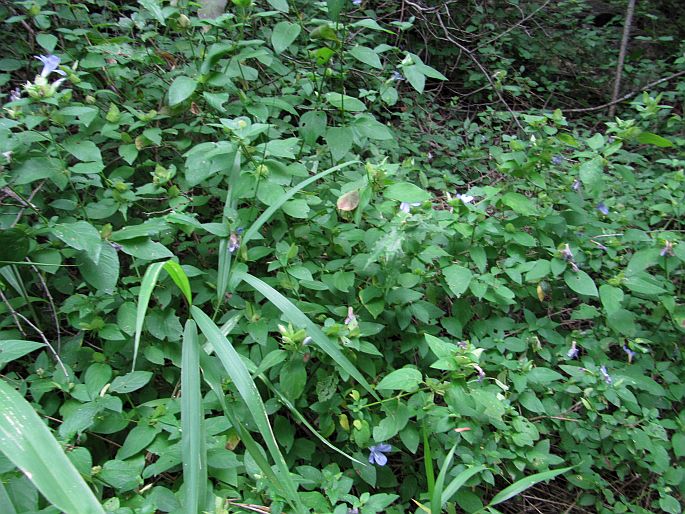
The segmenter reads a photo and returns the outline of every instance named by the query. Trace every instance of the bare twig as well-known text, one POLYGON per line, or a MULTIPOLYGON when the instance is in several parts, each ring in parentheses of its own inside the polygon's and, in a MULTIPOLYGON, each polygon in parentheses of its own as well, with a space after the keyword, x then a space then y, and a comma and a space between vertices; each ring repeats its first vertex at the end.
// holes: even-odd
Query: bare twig
POLYGON ((20 313, 15 311, 15 314, 19 317, 35 331, 43 341, 49 350, 52 354, 64 373, 67 378, 69 375, 67 370, 58 354, 48 340, 44 333, 40 329, 24 316, 20 313))
POLYGON ((5 304, 12 317, 14 320, 15 324, 22 335, 26 338, 26 334, 18 319, 16 311, 13 308, 7 298, 4 294, 0 288, 0 297, 5 304))
POLYGON ((629 99, 635 96, 641 92, 651 88, 661 83, 669 81, 679 77, 685 75, 685 69, 671 75, 646 84, 637 90, 630 92, 615 100, 598 106, 585 108, 568 109, 564 109, 564 113, 571 112, 591 112, 607 108, 629 99))
MULTIPOLYGON (((48 287, 42 275, 35 265, 31 264, 30 263, 31 267, 38 277, 40 281, 47 298, 50 305, 55 325, 57 340, 57 352, 59 353, 61 350, 61 332, 59 320, 55 304, 48 287)), ((27 262, 32 263, 27 257, 26 260, 27 262)))
MULTIPOLYGON (((629 0, 626 13, 622 38, 616 71, 614 85, 614 90, 612 96, 612 102, 615 102, 619 95, 622 75, 629 38, 632 25, 632 21, 636 0, 629 0)), ((612 103, 609 112, 609 117, 613 119, 616 109, 616 103, 612 103)))
POLYGON ((488 71, 480 62, 473 51, 463 45, 453 38, 444 23, 439 13, 435 13, 447 40, 462 50, 476 65, 484 75, 501 102, 512 116, 513 120, 521 131, 523 128, 518 119, 515 112, 510 107, 495 85, 488 71))
POLYGON ((506 30, 495 37, 488 40, 478 45, 477 48, 480 48, 489 44, 499 39, 519 26, 524 23, 546 7, 552 0, 546 0, 543 4, 531 13, 523 18, 513 25, 506 30))

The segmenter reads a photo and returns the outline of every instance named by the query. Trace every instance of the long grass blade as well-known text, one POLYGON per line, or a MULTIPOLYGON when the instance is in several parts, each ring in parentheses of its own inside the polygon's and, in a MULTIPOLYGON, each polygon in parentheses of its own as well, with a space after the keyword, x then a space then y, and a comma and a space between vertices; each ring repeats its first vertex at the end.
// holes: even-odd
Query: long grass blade
POLYGON ((444 506, 471 477, 484 470, 487 469, 485 465, 480 465, 473 468, 466 469, 453 478, 451 482, 445 488, 442 494, 441 504, 444 506))
POLYGON ((296 326, 305 328, 307 333, 321 350, 327 354, 347 373, 351 376, 375 398, 380 399, 360 372, 342 352, 338 346, 333 342, 298 308, 289 300, 280 293, 260 279, 249 274, 240 272, 236 277, 246 282, 259 292, 272 303, 296 326))
POLYGON ((423 433, 423 453, 424 467, 428 490, 428 496, 432 498, 435 486, 435 480, 431 449, 428 436, 428 432, 424 424, 422 431, 423 433))
POLYGON ((487 507, 488 508, 503 502, 517 495, 536 484, 543 481, 551 479, 570 470, 576 466, 571 466, 554 470, 550 470, 525 477, 521 479, 499 492, 490 502, 487 507))
POLYGON ((242 244, 245 244, 251 240, 278 209, 280 209, 284 203, 290 199, 298 192, 312 183, 334 172, 359 162, 355 160, 346 162, 323 171, 301 182, 287 192, 266 210, 259 217, 245 232, 242 238, 242 244))
POLYGON ((207 457, 204 428, 204 411, 202 402, 199 354, 200 350, 196 325, 192 320, 188 320, 185 325, 182 352, 181 385, 181 440, 186 512, 202 512, 205 507, 207 484, 207 457))
POLYGON ((104 510, 95 496, 74 466, 67 457, 59 444, 28 402, 5 381, 0 380, 0 450, 25 474, 52 505, 69 514, 104 514, 104 510))
POLYGON ((176 262, 170 260, 165 263, 163 267, 180 290, 184 295, 187 301, 188 305, 192 304, 192 292, 188 277, 182 267, 176 262))
POLYGON ((200 356, 201 365, 203 373, 203 378, 218 398, 223 410, 224 414, 238 434, 247 451, 272 485, 277 489, 284 498, 287 497, 287 492, 278 476, 276 475, 265 457, 266 454, 262 447, 257 443, 243 424, 228 407, 226 403, 219 373, 215 368, 215 363, 210 356, 203 352, 200 356))
POLYGON ((155 262, 148 267, 144 275, 141 283, 137 307, 135 333, 134 340, 134 350, 132 370, 135 370, 135 368, 142 330, 147 308, 153 291, 161 271, 164 266, 165 262, 155 262))
POLYGON ((444 483, 454 455, 457 445, 455 444, 447 455, 444 461, 435 483, 431 497, 431 514, 441 514, 442 510, 442 499, 444 483))
POLYGON ((277 443, 271 426, 269 422, 265 407, 258 390, 248 370, 239 355, 225 336, 221 333, 221 329, 199 308, 192 306, 191 311, 193 318, 225 368, 243 400, 247 406, 264 440, 271 455, 279 470, 279 477, 287 494, 288 499, 302 509, 295 484, 290 475, 289 470, 277 443))
MULTIPOLYGON (((232 254, 228 251, 229 243, 227 238, 222 238, 219 243, 219 252, 217 276, 217 301, 214 318, 222 303, 228 287, 231 266, 232 254)), ((223 213, 223 219, 224 223, 228 223, 229 213, 236 208, 236 201, 233 197, 234 188, 237 183, 240 176, 241 162, 241 154, 238 150, 235 155, 228 181, 228 188, 223 213)))

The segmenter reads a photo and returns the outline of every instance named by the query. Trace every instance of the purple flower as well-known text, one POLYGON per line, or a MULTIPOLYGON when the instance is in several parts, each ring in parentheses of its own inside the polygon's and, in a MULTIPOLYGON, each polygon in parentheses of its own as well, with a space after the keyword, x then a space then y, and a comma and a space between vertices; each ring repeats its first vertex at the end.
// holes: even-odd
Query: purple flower
POLYGON ((18 87, 11 91, 9 96, 10 102, 15 102, 20 100, 21 98, 21 92, 19 88, 18 87))
POLYGON ((110 242, 110 245, 117 251, 121 251, 123 248, 123 246, 115 242, 110 242))
POLYGON ((563 163, 564 159, 561 155, 554 155, 552 159, 552 163, 555 165, 559 165, 563 163))
POLYGON ((464 194, 464 195, 457 193, 456 196, 457 199, 461 200, 464 204, 468 204, 472 202, 475 198, 474 196, 464 194))
POLYGON ((43 63, 43 68, 40 74, 42 78, 46 78, 53 72, 57 73, 65 77, 66 73, 58 69, 61 59, 55 55, 51 54, 47 56, 41 55, 34 57, 39 60, 43 63))
POLYGON ((369 458, 369 463, 374 464, 374 463, 380 466, 385 466, 387 463, 387 456, 384 454, 391 451, 392 449, 391 445, 384 443, 372 446, 369 449, 370 453, 369 458))
POLYGON ((485 377, 486 376, 484 371, 480 366, 476 364, 472 364, 472 365, 478 372, 478 382, 482 382, 485 377))
POLYGON ((611 385, 613 381, 612 377, 608 374, 606 367, 603 364, 600 368, 600 372, 604 380, 607 384, 611 385))
POLYGON ((579 351, 577 347, 577 342, 572 340, 572 344, 570 348, 567 353, 567 357, 570 359, 574 359, 578 357, 579 351))
POLYGON ((412 203, 405 202, 401 202, 400 206, 400 210, 406 213, 409 213, 412 206, 413 207, 420 206, 421 204, 420 202, 412 203))
POLYGON ((597 204, 596 209, 605 216, 609 214, 609 209, 604 202, 599 202, 601 203, 597 204))
POLYGON ((564 260, 572 262, 574 260, 574 256, 570 248, 568 243, 566 243, 564 247, 565 248, 560 251, 562 257, 564 260))
POLYGON ((578 191, 579 191, 581 187, 581 183, 580 181, 576 179, 573 183, 572 186, 572 190, 577 192, 578 191))
POLYGON ((467 349, 468 347, 468 342, 466 341, 460 341, 456 343, 459 348, 462 349, 467 349))
POLYGON ((231 254, 235 252, 240 246, 240 242, 238 234, 235 232, 230 233, 228 250, 231 254))
POLYGON ((625 345, 623 347, 623 351, 627 354, 628 358, 628 362, 631 363, 635 355, 635 352, 633 351, 625 345))
POLYGON ((347 510, 347 514, 359 514, 359 509, 356 507, 352 507, 347 510))
POLYGON ((391 80, 396 81, 403 81, 404 79, 403 75, 398 71, 396 70, 394 71, 393 71, 391 76, 391 80))
POLYGON ((355 315, 352 307, 348 307, 348 314, 344 322, 345 325, 348 325, 353 322, 356 322, 356 317, 355 315))
POLYGON ((664 246, 660 252, 660 256, 664 257, 669 256, 673 256, 673 243, 667 240, 664 246))

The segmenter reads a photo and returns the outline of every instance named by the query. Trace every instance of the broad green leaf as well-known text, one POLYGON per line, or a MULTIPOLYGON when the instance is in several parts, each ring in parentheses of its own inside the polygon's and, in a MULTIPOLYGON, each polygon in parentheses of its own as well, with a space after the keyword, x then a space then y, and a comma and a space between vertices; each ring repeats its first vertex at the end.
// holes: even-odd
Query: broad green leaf
POLYGON ((425 76, 419 69, 416 65, 410 65, 402 68, 402 72, 412 87, 419 93, 423 93, 425 86, 425 76))
POLYGON ((407 182, 398 182, 386 187, 384 191, 384 196, 389 199, 409 203, 423 202, 429 200, 432 196, 427 192, 414 184, 407 182))
POLYGON ((333 21, 337 22, 339 20, 340 14, 347 0, 327 0, 327 5, 329 18, 333 21))
POLYGON ((467 268, 457 265, 452 265, 443 269, 442 272, 446 280, 448 286, 452 293, 459 297, 467 290, 474 274, 467 268))
POLYGON ((375 389, 384 390, 389 390, 412 391, 416 390, 423 379, 422 373, 418 370, 414 368, 405 367, 394 371, 385 376, 377 385, 375 389))
POLYGON ((641 132, 637 137, 637 141, 642 144, 648 144, 653 145, 659 147, 672 147, 673 143, 669 140, 658 135, 650 132, 641 132))
POLYGON ((102 239, 99 232, 89 223, 85 221, 77 221, 79 222, 57 224, 51 230, 53 234, 67 245, 75 249, 86 252, 89 258, 94 264, 98 264, 102 248, 102 239))
POLYGON ((352 130, 348 127, 329 127, 325 137, 327 145, 332 154, 333 162, 337 162, 340 160, 351 150, 353 143, 353 139, 352 130))
POLYGON ((359 99, 339 93, 331 92, 325 94, 326 101, 334 107, 338 109, 350 112, 358 112, 367 110, 365 104, 359 99))
POLYGON ((597 156, 592 159, 581 164, 579 168, 579 176, 582 183, 588 190, 593 191, 598 189, 602 182, 604 163, 603 157, 597 156))
POLYGON ((521 194, 516 192, 507 192, 502 198, 502 202, 509 207, 516 213, 526 216, 533 216, 536 212, 536 208, 535 204, 532 200, 521 194))
POLYGON ((0 370, 6 364, 22 357, 36 350, 37 349, 45 346, 45 344, 31 341, 21 340, 0 340, 0 370))
POLYGON ((592 278, 587 273, 582 270, 575 271, 567 270, 564 274, 564 280, 570 289, 579 294, 597 297, 599 294, 596 286, 592 278))
POLYGON ((599 287, 599 294, 602 305, 607 313, 607 314, 611 314, 621 308, 621 306, 624 296, 622 289, 606 284, 604 284, 599 287))
POLYGON ((299 131, 306 144, 311 145, 315 144, 316 140, 325 133, 327 122, 327 117, 325 113, 321 111, 308 111, 300 117, 299 124, 299 131))
POLYGON ((542 472, 523 478, 499 492, 491 501, 488 506, 493 506, 501 503, 517 495, 536 484, 543 481, 549 480, 574 468, 574 466, 542 472))
POLYGON ((173 253, 162 244, 145 237, 146 238, 138 238, 122 241, 120 244, 124 253, 143 260, 148 261, 174 257, 173 253))
POLYGON ((133 371, 125 375, 117 377, 112 381, 109 391, 116 393, 129 393, 137 390, 145 386, 152 378, 152 372, 146 371, 133 371))
POLYGON ((268 0, 268 3, 275 9, 285 13, 289 13, 289 8, 288 1, 286 0, 268 0))
POLYGON ((38 180, 55 177, 64 167, 58 160, 45 157, 30 158, 14 169, 14 184, 21 185, 29 184, 38 180))
POLYGON ((119 276, 120 268, 119 258, 116 250, 107 241, 101 241, 101 249, 99 261, 96 263, 91 260, 87 253, 83 253, 78 256, 77 261, 81 275, 92 287, 107 294, 112 294, 116 287, 119 276))
POLYGON ((36 413, 29 403, 6 382, 0 379, 0 449, 12 463, 25 474, 48 501, 60 510, 72 514, 105 514, 104 510, 77 470, 68 458, 45 424, 36 413))
POLYGON ((161 25, 165 25, 165 18, 159 0, 138 0, 139 4, 151 13, 154 17, 161 25))
POLYGON ((37 35, 36 36, 36 42, 50 54, 53 53, 56 46, 58 42, 58 38, 51 34, 42 33, 37 35))
POLYGON ((23 260, 28 254, 30 247, 30 240, 25 231, 17 228, 11 228, 0 231, 0 261, 9 262, 18 262, 23 260))
POLYGON ((382 69, 382 64, 378 55, 375 51, 370 48, 363 46, 357 45, 352 48, 349 52, 354 58, 374 68, 378 69, 382 69))
POLYGON ((174 80, 169 89, 169 105, 172 106, 179 104, 191 96, 197 87, 197 80, 184 76, 179 76, 174 80))
POLYGON ((141 283, 138 300, 136 316, 136 323, 134 341, 134 348, 132 369, 135 369, 136 362, 143 325, 149 301, 161 271, 164 265, 162 262, 157 262, 148 266, 141 283))
POLYGON ((63 144, 64 149, 80 161, 102 161, 102 156, 98 147, 91 141, 78 138, 71 138, 66 141, 63 144))
POLYGON ((299 24, 283 21, 276 24, 273 30, 271 38, 272 45, 276 54, 279 54, 286 50, 297 38, 301 31, 301 27, 299 24))
POLYGON ((200 346, 195 322, 187 320, 184 330, 182 353, 181 382, 181 439, 185 503, 185 512, 201 512, 205 510, 205 505, 207 482, 207 454, 205 440, 203 400, 201 390, 200 363, 200 346))

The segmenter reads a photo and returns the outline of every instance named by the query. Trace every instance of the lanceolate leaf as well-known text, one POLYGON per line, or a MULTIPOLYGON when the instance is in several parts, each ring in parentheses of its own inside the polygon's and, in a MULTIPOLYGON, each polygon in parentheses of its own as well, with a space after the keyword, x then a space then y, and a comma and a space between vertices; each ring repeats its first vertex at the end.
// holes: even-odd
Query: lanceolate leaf
POLYGON ((104 514, 104 510, 77 470, 65 454, 62 448, 28 402, 5 381, 0 379, 0 451, 27 476, 50 503, 62 511, 72 514, 104 514))

